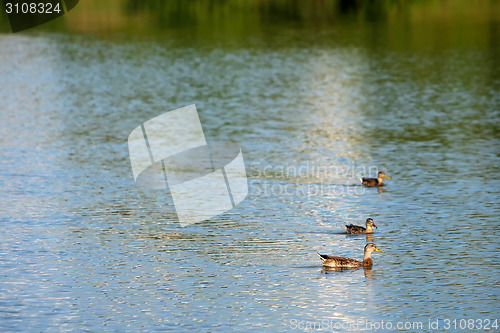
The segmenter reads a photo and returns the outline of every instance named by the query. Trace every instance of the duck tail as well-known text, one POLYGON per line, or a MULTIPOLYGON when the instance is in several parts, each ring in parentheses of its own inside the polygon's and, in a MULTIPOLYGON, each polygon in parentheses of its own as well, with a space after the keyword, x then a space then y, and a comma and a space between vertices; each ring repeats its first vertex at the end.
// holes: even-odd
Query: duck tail
POLYGON ((325 257, 324 259, 323 255, 321 255, 317 250, 316 252, 322 261, 323 262, 325 261, 325 257))

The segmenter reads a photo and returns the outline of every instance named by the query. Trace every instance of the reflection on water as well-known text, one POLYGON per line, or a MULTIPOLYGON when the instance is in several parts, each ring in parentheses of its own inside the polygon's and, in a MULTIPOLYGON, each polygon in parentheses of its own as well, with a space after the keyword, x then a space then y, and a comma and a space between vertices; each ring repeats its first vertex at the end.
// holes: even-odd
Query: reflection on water
POLYGON ((375 242, 373 240, 373 234, 366 234, 366 241, 367 243, 371 243, 375 242))
MULTIPOLYGON (((372 279, 373 277, 372 271, 372 267, 358 267, 348 268, 328 267, 323 267, 321 271, 321 273, 326 274, 331 274, 344 272, 348 273, 352 273, 352 271, 363 270, 364 272, 364 276, 369 279, 372 279)), ((354 288, 352 292, 356 292, 356 288, 354 288)))
MULTIPOLYGON (((377 11, 366 2, 331 2, 337 14, 327 14, 313 6, 303 11, 277 3, 221 2, 210 14, 223 13, 234 4, 250 11, 247 19, 240 21, 228 13, 217 28, 204 29, 209 17, 197 10, 203 4, 196 2, 185 8, 188 26, 175 31, 154 20, 131 33, 127 25, 171 13, 179 2, 170 2, 162 9, 137 2, 111 3, 121 15, 105 22, 118 28, 102 31, 103 38, 58 34, 0 35, 0 235, 1 287, 0 327, 5 331, 77 330, 104 331, 133 330, 288 331, 292 320, 320 320, 423 321, 439 318, 498 319, 498 190, 495 181, 499 172, 498 43, 493 16, 497 3, 480 0, 480 5, 467 8, 467 19, 458 19, 453 15, 465 2, 403 5, 411 16, 409 26, 401 26, 397 8, 389 0, 377 11), (141 123, 168 110, 193 103, 197 105, 204 132, 210 140, 232 142, 242 147, 249 172, 250 196, 235 209, 212 220, 182 228, 177 223, 171 200, 162 192, 135 187, 127 149, 127 135, 141 123), (315 251, 361 259, 365 242, 373 242, 386 252, 375 257, 372 269, 324 270, 315 251), (386 170, 393 179, 382 189, 360 187, 358 173, 374 176, 375 170, 386 170), (367 235, 346 235, 344 224, 363 224, 367 217, 375 219, 378 229, 367 235), (433 27, 449 33, 421 37, 433 27), (461 23, 467 35, 450 33, 461 23), (241 24, 232 37, 227 35, 237 22, 241 24), (256 33, 246 34, 254 19, 256 33), (222 33, 220 44, 210 42, 222 33), (279 10, 291 8, 286 16, 279 10), (442 23, 433 19, 447 17, 442 23)), ((80 24, 66 27, 82 33, 93 30, 83 18, 92 0, 81 3, 64 18, 80 24)), ((62 31, 61 20, 46 28, 62 31)))

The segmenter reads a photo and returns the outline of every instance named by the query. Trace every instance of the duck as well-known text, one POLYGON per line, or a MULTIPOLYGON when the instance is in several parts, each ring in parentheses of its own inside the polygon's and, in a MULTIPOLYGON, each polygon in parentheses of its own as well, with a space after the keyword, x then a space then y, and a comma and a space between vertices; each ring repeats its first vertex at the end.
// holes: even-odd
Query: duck
POLYGON ((371 252, 378 252, 385 253, 381 250, 373 243, 367 243, 364 249, 364 257, 363 261, 360 261, 353 259, 345 257, 333 256, 321 254, 317 252, 318 256, 322 259, 323 266, 328 267, 335 267, 339 268, 346 267, 353 267, 372 266, 373 262, 371 258, 371 252))
POLYGON ((383 178, 390 179, 388 180, 392 179, 384 173, 386 172, 381 171, 379 172, 378 173, 377 178, 367 178, 363 177, 361 180, 363 185, 367 187, 373 187, 384 186, 383 179, 383 178))
POLYGON ((349 225, 345 225, 346 231, 349 234, 369 234, 373 233, 373 231, 372 227, 377 228, 372 218, 367 218, 366 221, 366 228, 364 227, 351 224, 349 225))

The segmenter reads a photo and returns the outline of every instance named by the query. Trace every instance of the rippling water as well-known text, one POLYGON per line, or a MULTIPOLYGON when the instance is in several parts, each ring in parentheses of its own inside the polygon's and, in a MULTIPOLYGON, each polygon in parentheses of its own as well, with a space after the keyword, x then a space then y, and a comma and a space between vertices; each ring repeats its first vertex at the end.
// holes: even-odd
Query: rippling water
POLYGON ((200 48, 174 47, 168 42, 112 42, 57 35, 0 35, 0 266, 0 328, 4 331, 154 331, 163 329, 213 331, 291 331, 298 325, 325 319, 343 323, 354 321, 423 322, 448 319, 499 319, 498 205, 500 80, 491 73, 495 62, 483 51, 468 49, 439 53, 408 54, 378 50, 372 53, 361 47, 200 48), (161 113, 193 103, 197 105, 208 141, 233 141, 242 147, 249 178, 250 196, 234 210, 202 223, 181 228, 165 194, 141 189, 134 184, 128 156, 127 136, 137 125, 161 113), (324 271, 315 251, 360 258, 366 241, 373 241, 386 253, 374 255, 373 270, 324 271), (393 178, 384 190, 361 188, 358 175, 384 170, 393 178), (373 236, 347 236, 342 233, 344 224, 360 224, 371 216, 379 227, 373 236))

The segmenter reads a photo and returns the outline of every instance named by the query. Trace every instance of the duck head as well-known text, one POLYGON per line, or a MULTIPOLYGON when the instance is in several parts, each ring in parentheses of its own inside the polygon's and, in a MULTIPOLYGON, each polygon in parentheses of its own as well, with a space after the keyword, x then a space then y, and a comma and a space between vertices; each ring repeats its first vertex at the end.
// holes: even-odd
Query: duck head
POLYGON ((367 218, 366 223, 367 230, 369 228, 376 228, 378 227, 374 224, 374 220, 371 218, 367 218))
POLYGON ((383 178, 390 179, 388 180, 392 179, 384 173, 386 172, 381 171, 379 173, 378 171, 378 176, 376 177, 380 180, 379 181, 383 179, 383 178))
POLYGON ((379 252, 383 253, 385 252, 377 248, 377 246, 373 243, 369 243, 365 246, 364 253, 364 260, 370 259, 371 257, 371 253, 374 252, 379 252))

